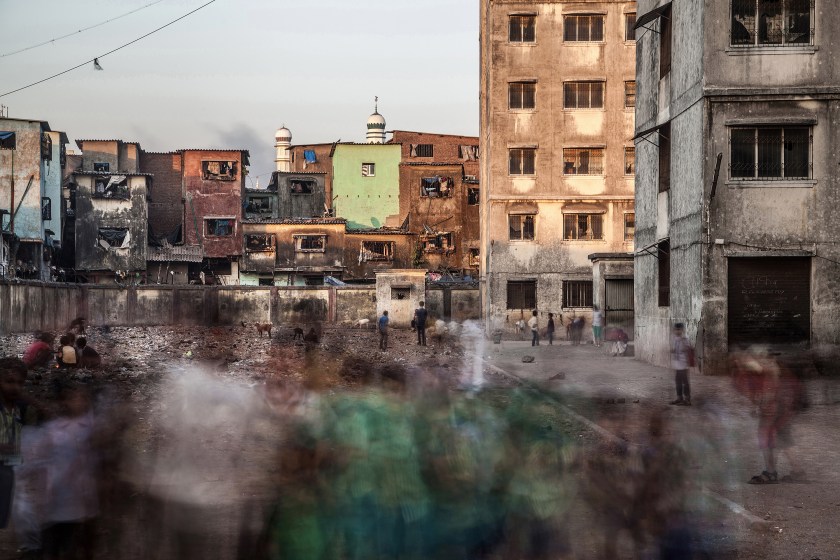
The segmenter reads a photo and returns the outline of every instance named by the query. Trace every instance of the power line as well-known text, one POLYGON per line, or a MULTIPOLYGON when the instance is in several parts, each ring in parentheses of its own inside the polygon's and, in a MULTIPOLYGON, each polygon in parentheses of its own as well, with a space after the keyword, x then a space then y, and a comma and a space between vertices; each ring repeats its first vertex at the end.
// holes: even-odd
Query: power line
POLYGON ((215 2, 217 0, 210 0, 210 1, 166 24, 152 31, 114 49, 61 72, 19 88, 5 93, 0 94, 1 98, 29 88, 75 70, 122 49, 143 39, 181 20, 198 11, 215 2))
POLYGON ((137 12, 154 5, 163 1, 164 0, 157 0, 155 1, 123 14, 96 24, 46 41, 10 52, 2 54, 0 54, 0 58, 11 56, 17 54, 43 46, 72 36, 83 32, 89 30, 102 26, 106 24, 120 19, 137 12))

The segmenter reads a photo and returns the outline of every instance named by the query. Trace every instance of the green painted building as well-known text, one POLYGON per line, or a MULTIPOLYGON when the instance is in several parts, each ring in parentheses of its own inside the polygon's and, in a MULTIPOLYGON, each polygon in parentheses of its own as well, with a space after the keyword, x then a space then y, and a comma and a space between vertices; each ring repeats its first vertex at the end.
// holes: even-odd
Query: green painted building
POLYGON ((333 205, 336 215, 346 219, 348 229, 375 228, 387 225, 399 225, 399 166, 401 159, 401 145, 376 143, 364 144, 342 143, 335 146, 332 158, 333 172, 333 205))

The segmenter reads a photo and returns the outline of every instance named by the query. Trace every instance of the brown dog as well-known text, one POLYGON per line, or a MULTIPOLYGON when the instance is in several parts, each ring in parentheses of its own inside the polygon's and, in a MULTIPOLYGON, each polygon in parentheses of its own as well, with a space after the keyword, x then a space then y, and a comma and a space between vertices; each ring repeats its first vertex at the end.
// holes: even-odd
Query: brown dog
POLYGON ((258 323, 255 325, 258 333, 261 338, 264 332, 267 333, 269 338, 271 337, 273 324, 269 323, 258 323))

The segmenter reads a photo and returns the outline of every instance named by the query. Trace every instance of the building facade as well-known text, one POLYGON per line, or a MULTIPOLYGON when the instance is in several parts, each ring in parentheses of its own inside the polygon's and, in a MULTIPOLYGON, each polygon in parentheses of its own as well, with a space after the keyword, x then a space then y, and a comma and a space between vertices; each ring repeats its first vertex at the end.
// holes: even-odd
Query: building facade
POLYGON ((587 255, 594 253, 615 253, 631 251, 634 219, 634 165, 635 45, 632 33, 637 3, 617 0, 574 2, 563 0, 481 0, 481 61, 480 102, 481 229, 480 252, 483 313, 488 330, 501 330, 537 309, 543 322, 548 312, 563 316, 590 315, 593 302, 593 270, 587 255))
POLYGON ((838 267, 837 173, 840 101, 838 49, 831 35, 840 15, 826 0, 802 1, 727 0, 719 2, 670 2, 639 0, 638 28, 637 182, 638 231, 635 260, 637 356, 660 365, 668 362, 668 336, 673 322, 686 322, 689 337, 696 342, 701 368, 707 373, 726 372, 727 353, 754 344, 790 351, 831 351, 840 336, 836 282, 838 267))
POLYGON ((335 145, 332 155, 333 173, 332 195, 333 199, 332 207, 336 215, 346 219, 350 229, 360 229, 399 225, 399 166, 401 158, 401 146, 397 144, 387 144, 375 143, 367 144, 341 143, 335 145))

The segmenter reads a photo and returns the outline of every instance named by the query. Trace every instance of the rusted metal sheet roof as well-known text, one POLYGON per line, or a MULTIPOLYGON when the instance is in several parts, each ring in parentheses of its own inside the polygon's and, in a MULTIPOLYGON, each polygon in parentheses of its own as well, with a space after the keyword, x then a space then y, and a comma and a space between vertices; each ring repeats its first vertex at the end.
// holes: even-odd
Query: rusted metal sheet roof
POLYGON ((203 251, 201 246, 180 246, 158 247, 149 246, 147 249, 147 261, 156 262, 202 262, 203 258, 203 251))
POLYGON ((268 219, 254 220, 243 220, 242 224, 287 224, 300 225, 313 224, 317 225, 332 224, 346 224, 346 220, 343 218, 266 218, 268 219))

